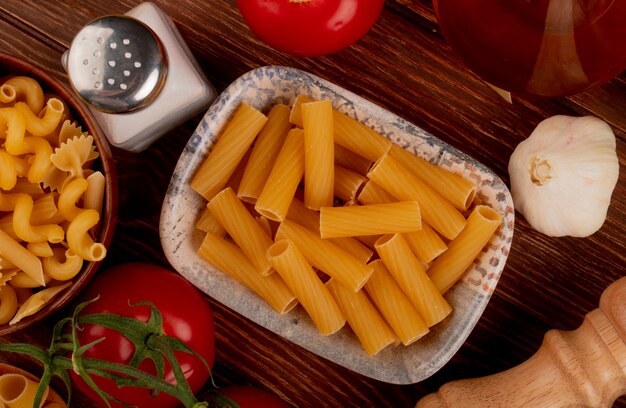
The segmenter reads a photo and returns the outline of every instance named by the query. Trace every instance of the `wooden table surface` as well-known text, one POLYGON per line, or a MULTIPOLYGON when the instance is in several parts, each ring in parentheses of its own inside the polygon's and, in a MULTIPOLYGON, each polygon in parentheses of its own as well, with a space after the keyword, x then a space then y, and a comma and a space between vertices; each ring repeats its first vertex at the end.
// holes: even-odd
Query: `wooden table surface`
MULTIPOLYGON (((626 176, 623 170, 626 160, 626 77, 625 73, 603 86, 576 96, 552 99, 522 98, 514 94, 512 105, 504 101, 462 64, 440 34, 430 0, 388 0, 374 28, 354 46, 332 55, 319 58, 296 58, 273 50, 254 38, 239 15, 235 0, 155 1, 173 19, 209 79, 219 92, 240 75, 258 66, 279 65, 295 67, 316 74, 362 96, 421 127, 488 166, 508 184, 507 163, 516 145, 529 135, 540 121, 552 115, 594 115, 608 122, 615 132, 621 172, 604 227, 589 238, 551 238, 534 231, 520 214, 516 214, 515 234, 511 251, 498 286, 479 323, 460 350, 444 368, 428 379, 415 385, 392 385, 363 377, 285 341, 210 299, 215 315, 217 360, 214 372, 217 384, 246 383, 266 389, 298 407, 411 407, 422 397, 450 380, 487 375, 505 370, 528 359, 539 347, 546 331, 553 328, 570 331, 578 327, 586 313, 597 307, 601 292, 612 282, 625 275, 626 176)), ((168 266, 160 244, 158 229, 161 206, 175 163, 202 115, 197 115, 139 154, 114 149, 120 188, 119 221, 104 267, 128 261, 144 261, 168 266)), ((106 14, 125 13, 140 2, 136 0, 88 0, 76 1, 0 0, 0 50, 31 61, 67 84, 67 78, 59 60, 77 31, 90 20, 106 14)), ((6 336, 0 341, 25 341, 46 345, 55 316, 29 330, 6 336)), ((0 360, 33 368, 32 363, 11 355, 1 355, 0 360)), ((76 392, 73 406, 87 408, 93 404, 76 392)), ((614 406, 626 407, 626 398, 621 397, 614 406)))

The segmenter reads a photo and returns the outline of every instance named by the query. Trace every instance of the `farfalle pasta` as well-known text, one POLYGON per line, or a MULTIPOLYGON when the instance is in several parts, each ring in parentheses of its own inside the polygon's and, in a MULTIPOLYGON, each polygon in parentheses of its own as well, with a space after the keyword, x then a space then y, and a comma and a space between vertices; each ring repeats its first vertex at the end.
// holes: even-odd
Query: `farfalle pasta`
POLYGON ((105 184, 103 174, 90 168, 91 163, 98 157, 93 137, 72 122, 67 106, 62 100, 52 95, 46 95, 35 79, 24 76, 17 76, 0 83, 0 324, 15 324, 24 317, 37 313, 54 297, 72 284, 71 280, 79 274, 85 262, 102 260, 106 254, 106 248, 94 238, 99 228, 105 184))
MULTIPOLYGON (((75 123, 73 123, 69 120, 65 120, 61 125, 57 133, 52 133, 51 136, 56 136, 55 141, 56 145, 60 146, 69 140, 82 136, 86 137, 89 136, 88 132, 84 132, 80 127, 77 127, 75 123)), ((96 157, 94 156, 89 159, 95 159, 96 157)))
POLYGON ((81 135, 67 140, 60 145, 50 157, 51 161, 57 169, 67 172, 69 178, 84 177, 83 171, 86 162, 93 160, 98 156, 94 152, 93 136, 89 135, 87 136, 81 135))
MULTIPOLYGON (((82 137, 86 139, 89 136, 87 132, 83 132, 81 128, 76 126, 76 124, 67 119, 62 122, 57 130, 46 137, 48 141, 56 146, 63 147, 60 151, 60 157, 55 151, 55 156, 50 160, 55 161, 67 161, 67 157, 64 158, 68 150, 75 150, 76 146, 72 147, 70 141, 70 147, 64 147, 68 141, 74 140, 78 140, 82 137)), ((68 178, 68 171, 63 169, 72 166, 66 166, 61 163, 61 168, 54 166, 46 175, 42 183, 44 187, 54 191, 60 190, 65 182, 68 178)), ((94 146, 88 156, 87 161, 93 160, 97 158, 97 153, 94 146)))

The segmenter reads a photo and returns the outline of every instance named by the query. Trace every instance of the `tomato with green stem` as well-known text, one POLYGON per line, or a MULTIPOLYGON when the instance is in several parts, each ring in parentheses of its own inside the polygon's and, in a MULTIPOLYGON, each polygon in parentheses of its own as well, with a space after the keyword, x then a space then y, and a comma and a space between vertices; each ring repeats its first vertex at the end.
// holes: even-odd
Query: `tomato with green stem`
POLYGON ((311 57, 333 53, 350 46, 366 34, 376 21, 384 4, 384 0, 237 0, 238 6, 243 18, 253 33, 266 43, 276 49, 293 55, 311 57))
MULTIPOLYGON (((155 333, 147 334, 144 345, 136 346, 129 339, 134 333, 122 333, 99 325, 83 323, 76 332, 81 345, 98 342, 84 352, 84 358, 96 359, 122 364, 129 364, 136 356, 138 348, 146 347, 141 352, 142 361, 137 368, 153 375, 158 375, 157 366, 151 359, 157 354, 151 354, 151 344, 159 345, 161 337, 159 333, 179 339, 186 345, 205 360, 207 365, 196 355, 179 351, 173 351, 192 392, 197 393, 210 377, 210 370, 214 361, 214 324, 213 315, 209 305, 200 292, 181 276, 171 271, 155 265, 140 263, 131 263, 116 266, 96 276, 81 296, 81 300, 99 299, 87 306, 80 315, 108 313, 145 322, 152 323, 151 307, 143 302, 152 303, 159 311, 162 318, 162 326, 155 324, 155 333)), ((163 408, 178 407, 180 402, 163 392, 153 396, 150 390, 129 385, 118 387, 113 380, 93 375, 94 383, 102 390, 120 401, 140 407, 163 408)), ((71 371, 72 378, 79 389, 102 406, 107 405, 82 378, 71 371)), ((163 365, 163 378, 170 383, 175 383, 175 373, 166 361, 163 365)), ((124 406, 113 402, 112 406, 124 406)))

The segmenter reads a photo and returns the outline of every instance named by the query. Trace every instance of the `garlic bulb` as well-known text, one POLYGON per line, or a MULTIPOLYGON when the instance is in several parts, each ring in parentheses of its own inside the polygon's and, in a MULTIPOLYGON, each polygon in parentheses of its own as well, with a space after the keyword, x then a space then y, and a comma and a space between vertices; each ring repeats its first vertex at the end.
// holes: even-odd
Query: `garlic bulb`
POLYGON ((508 168, 510 177, 512 197, 516 208, 536 230, 550 236, 565 236, 584 237, 595 233, 604 223, 611 197, 619 176, 619 165, 617 157, 615 136, 608 124, 597 118, 589 116, 581 117, 572 117, 559 115, 547 119, 541 122, 528 138, 517 146, 510 159, 508 168))

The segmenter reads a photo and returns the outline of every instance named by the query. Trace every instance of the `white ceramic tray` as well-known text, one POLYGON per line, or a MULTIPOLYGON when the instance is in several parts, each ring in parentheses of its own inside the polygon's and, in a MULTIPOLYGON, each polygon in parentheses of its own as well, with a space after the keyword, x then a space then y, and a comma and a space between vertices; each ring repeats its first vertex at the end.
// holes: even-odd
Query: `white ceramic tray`
POLYGON ((168 260, 178 272, 206 294, 256 323, 325 358, 364 375, 389 383, 405 384, 418 382, 432 375, 447 363, 462 345, 479 319, 486 306, 503 270, 513 237, 514 215, 513 203, 506 185, 489 169, 416 126, 350 92, 316 76, 291 68, 271 66, 258 68, 245 74, 232 83, 211 106, 185 147, 175 169, 163 204, 160 223, 161 242, 168 260), (373 128, 394 142, 422 157, 463 176, 477 185, 476 202, 494 207, 503 217, 502 226, 459 283, 446 293, 446 298, 453 307, 453 313, 441 323, 433 327, 429 334, 410 346, 388 347, 373 358, 366 354, 347 325, 337 334, 327 337, 321 336, 300 306, 282 317, 272 310, 264 301, 197 255, 203 235, 193 227, 201 211, 205 208, 207 202, 190 188, 189 182, 223 127, 239 104, 245 102, 263 111, 278 102, 290 105, 298 94, 305 94, 317 99, 330 98, 335 108, 373 128))

